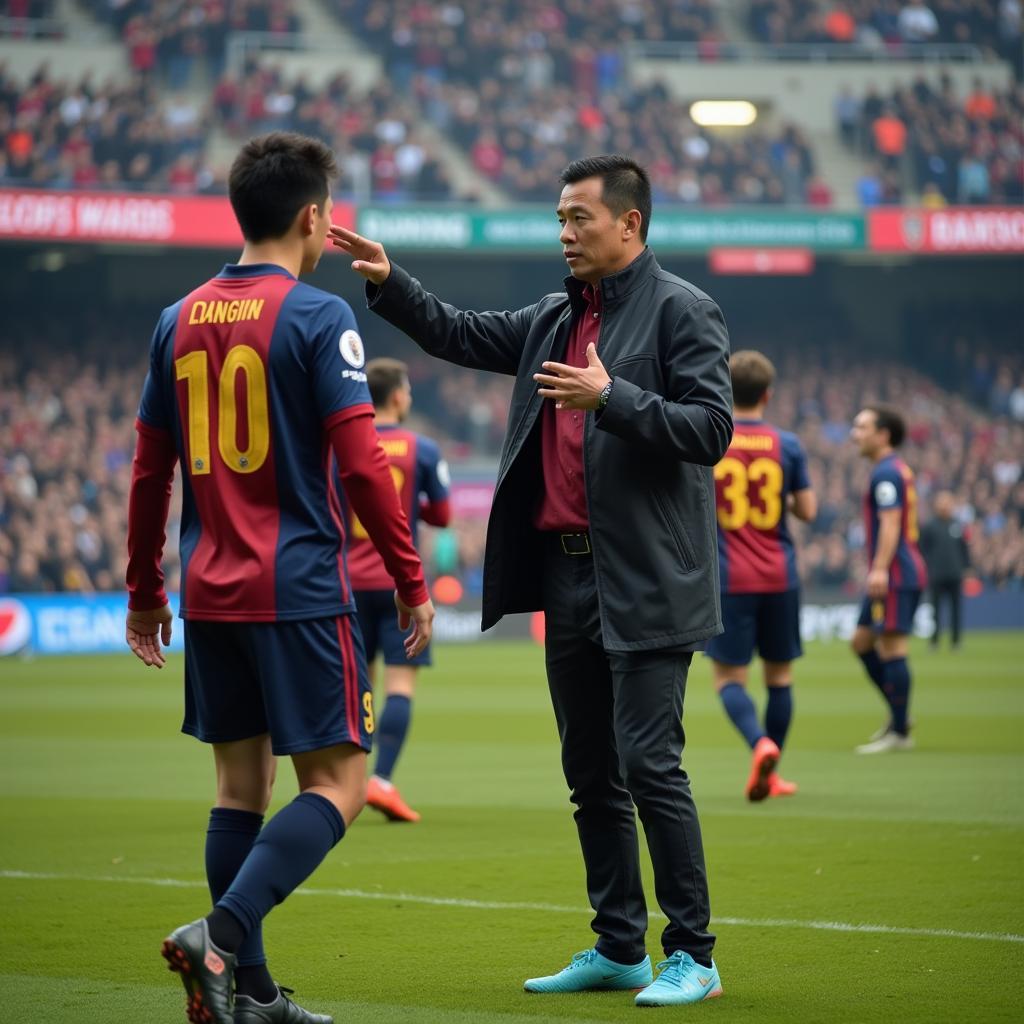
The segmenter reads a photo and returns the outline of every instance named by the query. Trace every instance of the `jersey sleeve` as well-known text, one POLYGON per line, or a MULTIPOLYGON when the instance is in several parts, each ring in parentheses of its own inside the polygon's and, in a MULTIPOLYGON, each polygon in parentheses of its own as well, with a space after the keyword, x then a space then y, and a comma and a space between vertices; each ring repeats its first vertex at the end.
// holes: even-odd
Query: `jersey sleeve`
POLYGON ((785 432, 781 434, 781 446, 789 483, 789 491, 793 493, 809 489, 811 485, 809 477, 806 454, 798 438, 791 433, 785 432))
POLYGON ((449 497, 450 483, 450 474, 447 462, 443 459, 438 445, 432 439, 420 437, 417 447, 418 476, 420 481, 419 490, 431 503, 445 500, 449 497))
POLYGON ((372 404, 364 368, 366 359, 363 344, 354 315, 349 305, 339 298, 325 295, 313 323, 312 344, 311 375, 317 411, 327 430, 351 416, 367 412, 372 413, 372 404))
POLYGON ((903 508, 905 500, 905 484, 901 475, 895 467, 887 466, 875 471, 873 475, 871 484, 872 492, 872 500, 878 512, 903 508))
POLYGON ((169 394, 173 393, 173 384, 165 380, 166 374, 164 366, 168 345, 172 343, 177 321, 178 305, 163 311, 155 329, 150 345, 149 366, 143 388, 138 411, 138 422, 141 427, 159 431, 171 431, 173 426, 173 412, 168 406, 169 394))

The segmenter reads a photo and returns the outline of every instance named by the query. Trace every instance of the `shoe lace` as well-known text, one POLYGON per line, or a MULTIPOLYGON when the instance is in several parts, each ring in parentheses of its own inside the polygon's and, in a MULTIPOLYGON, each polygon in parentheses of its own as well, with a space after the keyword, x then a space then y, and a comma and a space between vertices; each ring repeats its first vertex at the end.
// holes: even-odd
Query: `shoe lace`
POLYGON ((569 964, 566 969, 570 970, 590 964, 595 958, 597 954, 596 949, 593 948, 574 954, 569 964))
POLYGON ((668 958, 658 963, 657 968, 660 972, 658 980, 678 985, 692 969, 692 961, 684 960, 684 955, 682 951, 677 951, 668 958))

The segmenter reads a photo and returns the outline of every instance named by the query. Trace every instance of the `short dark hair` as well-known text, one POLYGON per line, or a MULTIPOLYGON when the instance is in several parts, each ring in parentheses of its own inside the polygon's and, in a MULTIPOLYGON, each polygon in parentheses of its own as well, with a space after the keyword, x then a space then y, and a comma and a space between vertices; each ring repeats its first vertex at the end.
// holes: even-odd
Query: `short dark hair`
POLYGON ((877 429, 888 431, 891 445, 896 448, 902 444, 906 433, 906 425, 902 414, 893 406, 882 403, 874 403, 864 406, 865 410, 874 414, 877 429))
POLYGON ((600 177, 602 181, 602 201, 617 217, 634 208, 640 212, 641 218, 639 233, 641 241, 646 243, 652 211, 652 200, 650 180, 644 168, 632 158, 618 154, 607 154, 571 161, 561 173, 560 178, 562 185, 573 184, 591 177, 600 177))
POLYGON ((366 369, 367 381, 374 407, 379 409, 384 407, 393 393, 397 390, 403 388, 408 380, 408 366, 403 362, 394 358, 380 357, 367 362, 366 369))
POLYGON ((731 356, 729 363, 735 405, 741 408, 748 408, 758 405, 764 398, 765 394, 774 382, 776 373, 774 365, 764 354, 755 350, 739 350, 731 356))
POLYGON ((274 132, 250 139, 242 148, 232 164, 229 176, 229 199, 246 241, 256 242, 283 237, 287 233, 300 210, 309 203, 326 203, 331 181, 338 176, 338 168, 332 150, 320 140, 294 133, 274 132))

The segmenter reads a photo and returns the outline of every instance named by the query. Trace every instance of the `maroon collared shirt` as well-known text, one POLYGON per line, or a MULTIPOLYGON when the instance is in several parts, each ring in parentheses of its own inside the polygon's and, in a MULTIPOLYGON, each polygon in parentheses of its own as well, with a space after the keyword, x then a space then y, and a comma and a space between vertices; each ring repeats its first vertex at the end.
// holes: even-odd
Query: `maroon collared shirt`
MULTIPOLYGON (((541 414, 541 447, 543 478, 543 491, 533 524, 540 530, 566 532, 586 531, 589 526, 583 467, 583 443, 586 412, 581 410, 556 410, 554 400, 546 399, 541 414)), ((582 291, 585 307, 572 326, 565 355, 560 361, 570 365, 583 367, 587 366, 586 349, 590 343, 599 344, 601 305, 600 291, 587 284, 582 291)))

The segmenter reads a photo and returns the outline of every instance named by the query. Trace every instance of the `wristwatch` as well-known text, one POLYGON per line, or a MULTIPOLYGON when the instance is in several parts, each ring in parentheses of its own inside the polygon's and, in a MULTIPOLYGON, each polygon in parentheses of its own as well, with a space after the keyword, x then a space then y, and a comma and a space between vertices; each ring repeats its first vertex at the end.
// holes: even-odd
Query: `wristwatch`
POLYGON ((614 377, 608 381, 599 394, 598 398, 597 409, 602 410, 607 406, 612 390, 614 382, 614 377))

